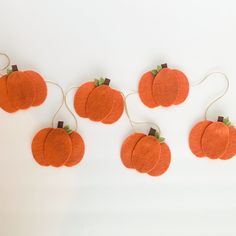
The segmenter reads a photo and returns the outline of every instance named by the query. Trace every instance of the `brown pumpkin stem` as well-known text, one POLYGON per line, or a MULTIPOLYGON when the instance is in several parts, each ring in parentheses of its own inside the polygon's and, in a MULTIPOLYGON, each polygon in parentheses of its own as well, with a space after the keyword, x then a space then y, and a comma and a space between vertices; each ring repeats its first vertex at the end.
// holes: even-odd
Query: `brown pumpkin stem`
POLYGON ((63 128, 64 122, 62 121, 58 121, 57 129, 58 128, 63 128))
POLYGON ((110 79, 106 78, 105 77, 104 85, 108 85, 108 87, 110 83, 110 79))
POLYGON ((168 67, 167 63, 163 63, 165 64, 161 64, 162 69, 163 68, 167 68, 168 67))
POLYGON ((218 120, 216 121, 220 122, 224 122, 224 117, 222 116, 218 116, 218 120))
POLYGON ((18 69, 17 65, 12 65, 12 72, 17 71, 18 71, 18 69))
POLYGON ((156 132, 156 130, 152 128, 151 127, 148 135, 155 136, 156 132))

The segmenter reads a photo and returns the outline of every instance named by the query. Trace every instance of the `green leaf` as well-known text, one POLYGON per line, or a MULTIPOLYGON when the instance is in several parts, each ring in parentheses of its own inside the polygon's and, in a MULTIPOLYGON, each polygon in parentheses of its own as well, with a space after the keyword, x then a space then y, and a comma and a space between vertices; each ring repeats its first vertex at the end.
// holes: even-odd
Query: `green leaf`
POLYGON ((9 75, 13 72, 11 68, 10 70, 8 67, 7 71, 7 75, 9 75))
POLYGON ((225 117, 227 118, 224 118, 223 123, 228 126, 232 125, 231 124, 230 119, 229 121, 229 117, 225 117))
POLYGON ((160 143, 163 143, 165 140, 165 138, 163 137, 159 137, 158 139, 160 143))
POLYGON ((156 132, 155 135, 155 136, 158 140, 160 136, 158 132, 156 132))
POLYGON ((68 132, 66 133, 70 134, 74 131, 70 129, 66 131, 68 132))
POLYGON ((95 86, 99 86, 99 80, 98 79, 94 79, 95 85, 95 86))
POLYGON ((153 75, 157 75, 158 71, 155 69, 156 70, 151 70, 151 72, 153 75))
POLYGON ((162 66, 158 65, 156 70, 157 70, 158 73, 161 69, 162 71, 162 66))
POLYGON ((69 130, 70 129, 69 125, 68 125, 64 126, 65 131, 66 130, 69 130))
POLYGON ((105 80, 105 79, 101 77, 99 80, 99 86, 103 84, 104 84, 105 80))
POLYGON ((69 134, 70 134, 74 131, 70 129, 69 125, 65 125, 67 126, 64 126, 64 130, 69 134))

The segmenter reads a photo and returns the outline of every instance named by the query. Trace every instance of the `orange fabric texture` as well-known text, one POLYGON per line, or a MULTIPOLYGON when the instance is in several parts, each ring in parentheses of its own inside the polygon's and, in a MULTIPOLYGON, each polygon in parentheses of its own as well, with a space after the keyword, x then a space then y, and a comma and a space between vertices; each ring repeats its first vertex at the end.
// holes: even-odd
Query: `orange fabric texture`
POLYGON ((85 147, 84 142, 82 138, 76 131, 72 131, 69 135, 64 128, 46 128, 41 130, 34 136, 31 147, 32 149, 32 153, 34 158, 37 163, 43 166, 48 166, 59 167, 63 165, 70 167, 77 165, 82 160, 85 151, 85 147))
POLYGON ((141 100, 144 104, 145 105, 150 108, 153 108, 158 106, 158 103, 155 102, 153 96, 153 90, 152 92, 153 83, 155 76, 152 72, 146 72, 141 78, 139 82, 138 90, 139 94, 141 100))
POLYGON ((33 71, 23 71, 25 72, 15 70, 8 75, 6 75, 0 78, 0 107, 7 112, 11 113, 16 111, 20 109, 27 109, 32 106, 37 106, 42 104, 45 100, 47 96, 47 87, 45 82, 43 78, 37 73, 33 71))
POLYGON ((145 134, 141 133, 136 133, 132 134, 126 138, 121 147, 120 156, 121 156, 121 160, 125 167, 129 168, 133 168, 132 161, 132 157, 133 151, 135 147, 139 140, 145 136, 145 134))
POLYGON ((206 156, 212 159, 214 159, 218 158, 222 155, 223 155, 229 143, 229 130, 227 126, 222 122, 214 122, 208 126, 205 130, 202 139, 202 149, 206 156))
POLYGON ((87 82, 79 87, 74 97, 74 107, 76 112, 79 116, 84 118, 88 118, 93 121, 97 122, 101 122, 105 124, 112 124, 116 122, 120 118, 123 113, 124 109, 124 100, 122 94, 118 91, 110 87, 106 84, 95 85, 95 82, 87 82))
POLYGON ((156 76, 153 83, 153 96, 156 103, 160 103, 161 105, 166 107, 172 105, 175 101, 177 97, 178 91, 178 80, 171 69, 167 68, 163 68, 156 76))
POLYGON ((154 136, 146 136, 142 138, 141 138, 136 145, 133 151, 132 158, 132 163, 135 169, 138 171, 142 173, 146 173, 150 171, 154 168, 160 157, 160 144, 154 136))
POLYGON ((232 158, 236 153, 236 130, 231 124, 228 119, 224 119, 223 117, 218 117, 219 121, 215 122, 210 121, 206 120, 200 122, 195 125, 192 129, 189 136, 189 145, 192 153, 198 157, 207 157, 211 159, 219 159, 226 160, 232 158))
POLYGON ((25 76, 24 72, 16 71, 10 74, 7 79, 7 88, 10 101, 14 107, 18 108, 19 109, 28 109, 31 105, 32 107, 35 97, 35 91, 34 87, 33 82, 28 76, 25 76))
POLYGON ((76 93, 74 97, 74 107, 76 112, 80 117, 87 118, 86 109, 86 105, 89 94, 95 89, 95 83, 93 82, 88 82, 80 86, 76 93))
POLYGON ((50 164, 49 162, 45 160, 44 155, 44 147, 45 141, 48 135, 53 129, 51 128, 47 128, 40 130, 34 137, 32 143, 31 148, 32 146, 32 153, 34 158, 37 163, 43 166, 48 166, 50 164))
POLYGON ((178 82, 178 87, 177 96, 174 102, 175 106, 176 105, 180 104, 185 101, 189 93, 189 83, 187 78, 184 73, 178 70, 174 69, 172 71, 177 78, 178 82))
POLYGON ((73 131, 69 136, 71 140, 72 146, 72 152, 69 158, 65 163, 66 164, 64 165, 69 167, 77 165, 82 159, 84 155, 85 149, 85 147, 84 142, 82 138, 77 132, 73 131))
POLYGON ((150 108, 153 108, 160 105, 166 107, 173 105, 177 105, 185 101, 189 93, 189 84, 188 80, 186 76, 182 71, 175 69, 166 68, 164 67, 158 71, 156 70, 151 71, 147 72, 142 76, 140 80, 138 89, 140 98, 143 103, 150 108), (153 73, 157 74, 155 77, 153 73))
POLYGON ((47 96, 47 86, 43 78, 37 72, 31 71, 24 71, 24 75, 26 76, 33 81, 34 88, 35 94, 34 100, 32 106, 38 106, 42 104, 45 100, 47 96))
POLYGON ((168 169, 170 165, 171 159, 171 153, 169 148, 167 144, 165 143, 161 143, 160 159, 159 160, 155 166, 148 174, 152 176, 159 176, 165 173, 168 169))
POLYGON ((113 92, 111 88, 109 86, 105 85, 101 85, 101 86, 96 87, 93 91, 89 96, 86 105, 86 113, 89 119, 93 121, 101 121, 109 114, 112 109, 113 103, 113 92))
POLYGON ((236 129, 232 126, 230 126, 229 129, 229 143, 223 155, 219 157, 221 158, 219 159, 226 160, 227 160, 233 157, 236 153, 236 129))
POLYGON ((204 157, 205 155, 205 154, 202 149, 202 144, 201 142, 203 134, 205 130, 212 122, 207 120, 205 120, 196 124, 192 129, 189 136, 189 145, 192 152, 192 153, 198 157, 204 157))
POLYGON ((63 165, 69 158, 72 152, 72 144, 71 140, 66 131, 62 128, 57 128, 52 131, 49 134, 46 139, 44 147, 45 149, 44 153, 46 162, 55 167, 59 167, 63 165))
POLYGON ((13 106, 9 98, 7 88, 7 75, 0 77, 0 107, 5 111, 9 113, 12 113, 17 111, 18 109, 14 107, 13 106))
POLYGON ((113 93, 113 103, 112 108, 108 115, 102 120, 102 123, 107 124, 112 124, 116 122, 120 118, 123 113, 124 109, 124 100, 120 92, 116 90, 112 89, 113 93))

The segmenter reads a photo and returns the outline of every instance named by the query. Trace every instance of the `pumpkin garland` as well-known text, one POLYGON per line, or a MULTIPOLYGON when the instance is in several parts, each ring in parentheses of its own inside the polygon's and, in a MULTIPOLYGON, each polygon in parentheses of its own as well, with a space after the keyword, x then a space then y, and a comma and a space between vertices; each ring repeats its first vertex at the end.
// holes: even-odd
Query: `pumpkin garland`
POLYGON ((82 159, 84 155, 85 149, 84 141, 80 135, 76 131, 72 131, 68 126, 63 126, 64 122, 60 121, 59 120, 57 128, 45 128, 41 130, 34 136, 31 147, 32 147, 32 153, 34 158, 37 163, 43 166, 48 166, 59 167, 64 166, 71 167, 77 165, 82 159))
POLYGON ((127 137, 123 143, 121 147, 120 156, 121 154, 121 160, 124 166, 128 168, 135 169, 141 173, 146 173, 152 176, 159 176, 165 173, 169 167, 171 160, 171 154, 170 150, 168 146, 164 141, 166 140, 161 137, 155 129, 151 128, 148 135, 141 133, 134 133, 127 137))
POLYGON ((105 124, 112 124, 116 122, 121 116, 124 110, 124 102, 122 94, 117 90, 114 89, 109 86, 111 80, 107 79, 101 78, 98 81, 97 79, 93 82, 87 82, 81 85, 78 89, 74 97, 74 107, 76 112, 79 116, 84 118, 88 118, 93 121, 97 122, 101 122, 105 124))
MULTIPOLYGON (((10 65, 10 59, 6 54, 0 53, 7 58, 8 62, 0 71, 8 70, 6 74, 1 74, 0 81, 0 108, 9 113, 13 113, 19 110, 23 110, 33 107, 41 105, 47 97, 47 87, 46 82, 51 83, 59 87, 63 96, 62 104, 54 116, 52 122, 52 126, 41 130, 37 132, 32 141, 31 146, 32 153, 35 160, 39 165, 44 166, 60 167, 63 166, 71 167, 80 163, 83 158, 85 151, 85 145, 83 139, 76 130, 78 126, 76 117, 67 104, 66 97, 62 87, 53 81, 45 81, 43 77, 33 70, 19 71, 17 65, 12 65, 11 69, 6 68, 10 65), (54 119, 64 104, 75 120, 76 126, 75 130, 71 130, 68 125, 64 126, 63 120, 58 122, 57 128, 53 128, 54 119)), ((104 124, 113 124, 119 120, 125 110, 127 116, 132 127, 136 124, 143 124, 146 122, 136 122, 132 120, 129 115, 126 100, 130 94, 125 97, 120 91, 110 87, 110 79, 104 78, 100 78, 85 83, 78 87, 74 97, 74 107, 76 112, 80 117, 89 119, 95 122, 100 122, 104 124)), ((213 74, 217 73, 223 75, 227 82, 227 87, 223 94, 210 103, 205 112, 205 119, 197 123, 191 130, 189 137, 189 146, 193 154, 199 158, 206 157, 213 159, 228 160, 236 155, 236 129, 231 123, 229 119, 219 116, 217 121, 212 121, 208 120, 206 115, 208 110, 212 104, 225 95, 229 87, 229 81, 226 75, 221 72, 214 72, 209 74, 196 85, 200 84, 213 74)), ((137 132, 136 131, 127 137, 122 144, 120 151, 120 157, 123 164, 126 168, 134 169, 140 173, 145 173, 151 176, 159 176, 165 173, 169 168, 171 161, 171 151, 164 138, 160 136, 160 128, 156 126, 158 130, 151 128, 148 134, 137 132)), ((167 64, 163 64, 155 69, 147 72, 143 74, 139 82, 138 91, 139 96, 143 104, 150 108, 160 106, 167 107, 183 103, 186 99, 189 93, 189 81, 185 74, 180 70, 167 68, 167 64)))
POLYGON ((216 159, 227 160, 233 157, 236 153, 236 129, 231 123, 228 118, 226 118, 219 116, 216 122, 205 120, 198 123, 193 127, 190 133, 189 138, 189 145, 192 152, 194 154, 198 157, 207 157, 211 159, 216 159))
POLYGON ((167 67, 167 64, 162 64, 161 66, 157 66, 157 68, 153 70, 147 72, 143 74, 139 82, 138 89, 139 96, 144 105, 150 108, 154 108, 160 106, 168 107, 172 105, 177 105, 185 101, 188 95, 189 91, 189 84, 188 80, 186 76, 182 71, 175 69, 171 69, 167 67))
POLYGON ((7 74, 1 77, 0 78, 0 107, 5 111, 9 113, 15 112, 21 109, 24 110, 29 108, 32 106, 38 106, 42 104, 45 100, 47 96, 47 88, 45 80, 36 72, 31 70, 23 71, 18 71, 17 65, 13 65, 11 70, 8 69, 7 74))

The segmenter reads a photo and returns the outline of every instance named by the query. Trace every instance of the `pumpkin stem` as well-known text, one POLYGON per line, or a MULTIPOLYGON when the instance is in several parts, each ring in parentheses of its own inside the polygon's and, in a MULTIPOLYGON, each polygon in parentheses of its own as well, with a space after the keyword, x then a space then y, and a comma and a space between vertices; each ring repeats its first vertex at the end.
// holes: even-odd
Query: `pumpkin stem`
POLYGON ((222 116, 218 116, 218 117, 217 121, 220 122, 224 122, 224 117, 222 116))
POLYGON ((156 138, 160 143, 164 143, 165 142, 165 138, 161 137, 160 135, 155 129, 151 128, 150 129, 148 136, 149 135, 156 137, 156 138))
POLYGON ((218 120, 216 121, 221 122, 222 122, 227 126, 231 126, 232 124, 228 117, 218 116, 218 120))
POLYGON ((17 65, 12 65, 12 72, 17 71, 18 71, 18 69, 17 65))
POLYGON ((105 85, 109 86, 110 82, 110 79, 101 77, 100 79, 96 79, 94 80, 96 88, 97 87, 101 85, 105 85))
POLYGON ((162 70, 164 68, 168 68, 168 67, 167 63, 163 63, 165 64, 161 64, 162 70))
POLYGON ((64 122, 62 121, 58 121, 57 129, 58 128, 63 128, 64 122))
POLYGON ((104 85, 108 85, 108 87, 110 83, 110 79, 106 78, 105 77, 104 85))
POLYGON ((151 73, 155 76, 164 68, 167 68, 167 63, 159 65, 158 65, 156 69, 152 70, 151 69, 151 73))
POLYGON ((156 134, 156 129, 150 128, 149 133, 148 135, 155 136, 156 134))

